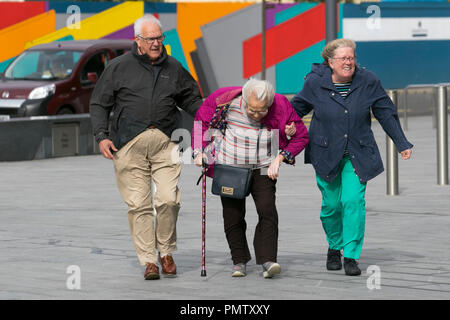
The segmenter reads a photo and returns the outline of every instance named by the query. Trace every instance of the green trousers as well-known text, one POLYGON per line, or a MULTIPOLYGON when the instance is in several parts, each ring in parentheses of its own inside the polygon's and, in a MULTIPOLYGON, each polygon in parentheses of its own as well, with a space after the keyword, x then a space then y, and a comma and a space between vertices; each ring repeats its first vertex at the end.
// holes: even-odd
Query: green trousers
POLYGON ((316 176, 318 186, 322 194, 322 204, 320 217, 327 239, 330 248, 336 250, 343 250, 345 258, 359 259, 363 243, 365 227, 365 197, 366 183, 361 183, 354 169, 349 157, 345 156, 340 162, 339 173, 332 182, 328 182, 316 176))

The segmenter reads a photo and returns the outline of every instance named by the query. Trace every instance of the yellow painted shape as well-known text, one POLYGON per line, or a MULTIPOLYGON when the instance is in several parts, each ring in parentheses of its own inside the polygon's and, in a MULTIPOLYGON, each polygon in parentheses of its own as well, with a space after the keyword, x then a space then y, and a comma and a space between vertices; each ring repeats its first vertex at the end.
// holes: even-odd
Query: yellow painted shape
POLYGON ((195 79, 198 79, 191 59, 190 53, 196 50, 195 40, 202 37, 201 26, 234 12, 254 4, 255 3, 224 3, 220 2, 212 3, 177 3, 177 30, 190 72, 195 79))
POLYGON ((36 38, 55 31, 55 17, 56 15, 54 10, 50 10, 50 11, 42 13, 0 30, 0 43, 2 43, 2 50, 0 50, 0 62, 16 56, 25 50, 25 43, 36 38))
POLYGON ((34 40, 26 43, 26 48, 39 44, 52 42, 70 35, 72 35, 74 40, 98 39, 133 24, 137 19, 143 16, 144 12, 144 1, 134 1, 132 2, 123 2, 125 3, 113 7, 102 12, 80 21, 79 25, 73 24, 49 34, 34 40))

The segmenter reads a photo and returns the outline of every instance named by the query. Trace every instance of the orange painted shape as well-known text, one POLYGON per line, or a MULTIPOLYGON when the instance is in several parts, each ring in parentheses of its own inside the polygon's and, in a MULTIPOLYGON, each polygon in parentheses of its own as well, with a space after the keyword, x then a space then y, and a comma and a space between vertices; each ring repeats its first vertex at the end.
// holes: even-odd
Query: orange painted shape
POLYGON ((197 80, 197 76, 191 59, 190 53, 196 50, 195 40, 202 37, 202 35, 200 27, 222 17, 254 4, 252 3, 232 3, 222 2, 208 3, 203 2, 199 3, 177 3, 177 30, 183 50, 185 55, 189 70, 193 77, 197 80))
POLYGON ((4 29, 0 30, 0 43, 6 44, 8 45, 3 46, 0 52, 0 61, 4 61, 13 57, 21 53, 25 48, 25 43, 34 39, 55 31, 55 17, 56 15, 54 10, 48 11, 28 19, 4 29))
POLYGON ((30 1, 26 2, 0 2, 0 30, 30 18, 34 16, 45 12, 45 2, 41 1, 30 1))
MULTIPOLYGON (((325 38, 325 4, 323 3, 309 10, 266 31, 266 69, 311 46, 325 38)), ((262 59, 261 55, 262 49, 262 35, 260 34, 243 41, 243 77, 248 78, 261 71, 262 65, 262 59)))

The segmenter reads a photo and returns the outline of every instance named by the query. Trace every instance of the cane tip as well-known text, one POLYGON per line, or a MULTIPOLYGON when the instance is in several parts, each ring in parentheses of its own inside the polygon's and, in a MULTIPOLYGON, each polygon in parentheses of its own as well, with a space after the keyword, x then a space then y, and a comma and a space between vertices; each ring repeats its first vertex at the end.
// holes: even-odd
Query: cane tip
POLYGON ((206 270, 202 270, 201 272, 201 276, 204 277, 206 277, 206 270))

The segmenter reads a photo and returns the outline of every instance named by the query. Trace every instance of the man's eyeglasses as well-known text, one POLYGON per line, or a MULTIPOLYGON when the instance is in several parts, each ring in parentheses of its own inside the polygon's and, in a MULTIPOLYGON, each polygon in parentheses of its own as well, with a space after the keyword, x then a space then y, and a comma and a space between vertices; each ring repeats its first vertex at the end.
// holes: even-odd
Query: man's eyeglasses
POLYGON ((158 42, 162 42, 165 38, 165 35, 163 34, 157 37, 149 37, 145 38, 140 35, 136 36, 139 38, 144 41, 148 44, 151 44, 156 41, 158 42))
POLYGON ((348 60, 349 62, 353 62, 356 58, 357 57, 334 57, 336 58, 331 58, 338 61, 342 63, 343 63, 348 60))

